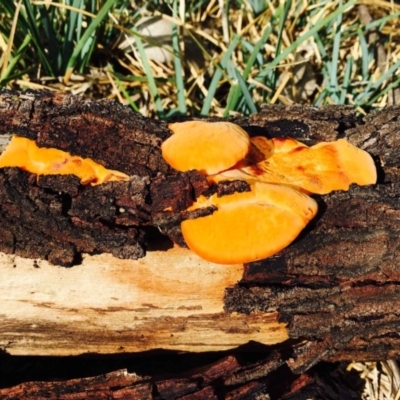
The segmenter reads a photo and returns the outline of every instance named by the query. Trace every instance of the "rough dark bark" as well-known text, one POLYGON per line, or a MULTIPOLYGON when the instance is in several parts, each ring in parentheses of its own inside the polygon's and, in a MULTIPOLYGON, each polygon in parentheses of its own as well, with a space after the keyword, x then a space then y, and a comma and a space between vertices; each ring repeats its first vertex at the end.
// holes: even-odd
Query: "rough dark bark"
POLYGON ((152 177, 160 173, 166 173, 171 170, 160 155, 159 146, 170 134, 165 123, 146 118, 117 103, 104 100, 96 102, 86 100, 81 97, 64 95, 59 93, 41 92, 18 92, 2 91, 0 95, 0 133, 13 133, 35 140, 40 147, 54 147, 72 154, 90 158, 106 166, 123 172, 130 175, 148 176, 152 177))
MULTIPOLYGON (((131 183, 105 184, 100 190, 70 182, 71 178, 58 176, 51 179, 51 185, 43 184, 44 176, 35 179, 28 174, 18 173, 18 177, 6 169, 0 172, 2 181, 22 180, 18 194, 9 192, 6 188, 14 188, 14 183, 1 186, 0 198, 10 205, 1 211, 1 218, 7 226, 7 232, 0 241, 0 250, 26 255, 24 249, 35 250, 32 254, 62 265, 72 265, 79 262, 82 252, 96 253, 105 251, 124 258, 137 258, 143 256, 148 245, 149 231, 148 226, 156 226, 178 243, 184 244, 180 234, 179 223, 190 216, 184 211, 200 193, 209 190, 206 180, 198 173, 177 174, 169 168, 162 158, 159 147, 161 142, 171 134, 165 123, 147 119, 116 103, 107 101, 91 102, 78 97, 44 92, 3 92, 0 96, 0 136, 4 138, 13 133, 35 139, 40 146, 58 148, 83 157, 89 157, 111 169, 116 169, 129 174, 133 177, 131 183), (35 213, 35 227, 10 217, 24 211, 18 209, 19 204, 26 203, 31 214, 37 207, 40 198, 52 207, 53 212, 46 214, 45 207, 41 208, 42 213, 35 213), (81 237, 59 240, 48 225, 47 219, 55 219, 67 232, 79 225, 81 237), (105 245, 98 234, 102 229, 109 244, 105 245), (25 195, 34 189, 33 198, 25 195), (168 207, 172 212, 164 212, 168 207), (54 237, 50 245, 49 237, 54 237), (57 208, 63 212, 57 214, 57 208), (82 238, 87 237, 86 244, 82 238)), ((272 106, 246 119, 236 119, 252 135, 280 136, 289 135, 311 144, 321 140, 332 140, 345 136, 355 144, 371 152, 376 157, 378 166, 385 165, 385 170, 381 169, 381 182, 395 182, 398 178, 397 166, 399 157, 396 151, 397 139, 395 133, 398 108, 392 108, 374 117, 367 117, 365 121, 355 115, 354 110, 344 107, 309 108, 272 106)), ((207 213, 213 210, 203 210, 207 213)))
POLYGON ((138 258, 143 257, 155 230, 150 228, 156 225, 166 232, 176 241, 183 244, 179 228, 180 221, 190 215, 182 214, 198 195, 210 188, 206 179, 195 171, 177 175, 163 160, 159 146, 170 134, 165 123, 145 118, 116 103, 107 101, 91 102, 78 97, 68 96, 46 92, 15 92, 3 91, 0 95, 0 135, 5 143, 11 132, 34 140, 42 147, 54 147, 78 156, 91 158, 109 168, 121 171, 132 176, 129 182, 109 183, 95 187, 80 185, 79 180, 70 176, 37 176, 14 169, 4 169, 0 171, 0 219, 2 223, 0 230, 0 250, 9 253, 46 259, 55 264, 69 266, 79 263, 83 251, 92 254, 107 252, 121 258, 138 258), (171 207, 172 213, 163 213, 166 207, 171 207))
POLYGON ((179 373, 168 373, 169 364, 165 364, 164 374, 153 376, 139 375, 135 373, 129 373, 125 368, 96 376, 49 382, 44 381, 28 382, 9 388, 0 389, 0 399, 5 400, 34 400, 52 398, 73 400, 94 399, 125 399, 129 400, 156 399, 214 400, 223 399, 253 399, 262 398, 274 400, 279 399, 334 399, 338 398, 359 399, 362 391, 362 382, 355 376, 344 376, 345 364, 323 365, 318 370, 314 369, 297 376, 291 372, 278 352, 274 352, 268 356, 251 362, 241 355, 229 355, 214 363, 192 370, 179 373))
POLYGON ((142 226, 149 222, 150 214, 144 200, 147 193, 145 178, 137 176, 127 184, 110 183, 96 187, 87 186, 82 189, 78 179, 72 176, 61 177, 51 176, 35 177, 23 171, 9 168, 2 171, 0 175, 0 185, 1 199, 0 218, 2 222, 0 229, 1 250, 8 253, 14 253, 24 257, 45 258, 54 264, 71 265, 79 262, 80 255, 84 252, 92 253, 107 252, 123 258, 138 258, 145 254, 140 244, 144 242, 145 236, 142 226), (133 196, 136 200, 127 213, 118 212, 119 208, 127 207, 133 196))
MULTIPOLYGON (((399 324, 400 270, 398 261, 400 224, 400 156, 399 107, 392 107, 364 117, 357 116, 352 108, 335 106, 321 108, 269 106, 252 116, 234 120, 252 135, 291 136, 308 144, 344 137, 373 155, 379 171, 378 184, 374 187, 352 187, 349 192, 339 192, 317 197, 320 208, 319 214, 296 242, 271 259, 246 265, 242 282, 226 291, 225 306, 226 312, 279 311, 281 320, 289 323, 289 334, 293 341, 284 345, 294 350, 282 359, 295 373, 303 373, 320 360, 379 359, 400 356, 399 324)), ((145 119, 123 107, 106 101, 94 103, 73 97, 43 93, 18 93, 2 92, 0 96, 0 136, 13 132, 34 139, 42 146, 59 148, 84 157, 90 157, 106 166, 133 175, 130 182, 111 183, 95 187, 83 186, 73 177, 39 177, 14 169, 0 170, 0 250, 11 253, 47 258, 53 263, 71 265, 78 261, 81 253, 109 252, 119 257, 139 257, 143 255, 154 227, 159 227, 174 240, 180 242, 179 221, 190 216, 184 211, 199 194, 211 190, 226 190, 226 188, 210 188, 202 176, 196 173, 176 174, 164 163, 158 147, 170 133, 164 123, 145 119)), ((263 391, 264 380, 255 379, 237 381, 238 388, 232 388, 231 398, 250 396, 239 391, 263 391)), ((213 398, 215 391, 204 382, 190 393, 201 391, 197 398, 213 398)), ((261 362, 260 373, 267 380, 270 373, 268 361, 261 362)), ((171 397, 188 396, 189 381, 182 392, 171 397)))

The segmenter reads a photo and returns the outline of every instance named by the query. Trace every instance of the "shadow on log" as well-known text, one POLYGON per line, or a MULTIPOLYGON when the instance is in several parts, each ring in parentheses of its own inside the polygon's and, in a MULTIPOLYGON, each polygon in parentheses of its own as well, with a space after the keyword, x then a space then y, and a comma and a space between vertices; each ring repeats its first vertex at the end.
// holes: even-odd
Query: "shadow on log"
MULTIPOLYGON (((136 387, 137 392, 163 397, 162 387, 183 387, 169 398, 245 398, 257 393, 269 393, 272 389, 267 383, 273 371, 288 367, 296 374, 291 387, 310 387, 313 378, 309 373, 311 367, 321 360, 329 361, 385 359, 399 357, 400 349, 398 309, 400 305, 398 246, 400 206, 400 156, 399 107, 392 107, 362 118, 350 107, 330 106, 321 108, 266 106, 258 114, 233 120, 253 135, 291 136, 309 145, 345 137, 352 143, 372 154, 380 173, 376 187, 352 187, 349 191, 316 197, 320 207, 319 215, 293 244, 270 259, 245 265, 242 280, 226 289, 221 305, 229 316, 244 316, 277 314, 278 322, 286 326, 288 338, 264 359, 240 367, 233 355, 216 363, 212 384, 207 381, 210 372, 183 378, 175 376, 161 384, 154 378, 140 378, 120 371, 103 378, 127 380, 113 398, 145 398, 122 391, 136 387)), ((161 238, 158 229, 175 242, 182 243, 179 227, 180 221, 191 216, 184 210, 202 193, 222 188, 210 188, 204 177, 195 172, 177 174, 165 164, 160 153, 160 145, 170 134, 165 123, 144 118, 124 107, 108 101, 92 102, 79 98, 44 92, 0 92, 0 136, 6 137, 11 133, 35 139, 40 146, 55 147, 83 157, 89 157, 109 168, 119 170, 132 176, 129 182, 108 183, 97 187, 82 186, 76 178, 68 176, 36 176, 11 168, 0 171, 0 250, 6 253, 48 260, 54 264, 71 266, 80 262, 83 254, 109 253, 119 258, 136 259, 144 256, 147 250, 156 248, 161 238)), ((171 242, 162 241, 164 248, 172 246, 171 242)), ((37 390, 32 386, 14 390, 37 390)), ((229 188, 224 190, 235 190, 235 183, 229 188)), ((109 396, 112 384, 107 384, 109 396)))

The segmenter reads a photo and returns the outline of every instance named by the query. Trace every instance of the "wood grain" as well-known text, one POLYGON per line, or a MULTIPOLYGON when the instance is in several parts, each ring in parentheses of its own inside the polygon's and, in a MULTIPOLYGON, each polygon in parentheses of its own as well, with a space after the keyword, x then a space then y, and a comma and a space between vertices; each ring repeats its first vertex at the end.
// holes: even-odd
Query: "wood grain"
POLYGON ((256 312, 249 315, 224 312, 223 300, 225 288, 233 285, 242 278, 243 266, 239 265, 223 266, 206 262, 185 249, 175 248, 166 251, 148 252, 147 256, 139 260, 121 260, 108 255, 86 256, 79 268, 64 268, 51 265, 47 261, 25 259, 0 253, 0 295, 2 323, 0 327, 0 348, 13 355, 73 355, 90 352, 101 353, 117 353, 142 351, 157 348, 191 351, 223 350, 236 347, 252 340, 266 344, 280 343, 288 337, 285 324, 277 323, 277 313, 256 312))

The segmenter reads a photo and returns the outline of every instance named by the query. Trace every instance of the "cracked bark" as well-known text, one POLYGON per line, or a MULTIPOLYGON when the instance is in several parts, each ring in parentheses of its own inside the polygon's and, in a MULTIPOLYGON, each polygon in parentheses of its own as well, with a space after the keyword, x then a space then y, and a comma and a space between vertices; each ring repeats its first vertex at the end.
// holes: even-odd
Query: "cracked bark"
MULTIPOLYGON (((266 106, 258 114, 233 120, 253 135, 291 136, 310 145, 323 140, 331 141, 343 137, 373 155, 379 171, 378 184, 374 187, 352 187, 349 191, 316 197, 320 207, 319 215, 306 229, 295 243, 270 259, 245 265, 243 278, 238 284, 227 288, 224 299, 225 312, 244 314, 278 312, 279 320, 287 323, 290 342, 281 345, 294 351, 283 359, 294 372, 303 373, 320 360, 381 359, 398 357, 400 352, 398 311, 400 271, 398 263, 398 247, 400 204, 400 156, 399 107, 392 107, 364 117, 357 116, 351 107, 331 106, 321 108, 266 106)), ((0 137, 5 138, 10 132, 35 139, 40 146, 55 147, 83 157, 89 157, 109 168, 119 170, 133 176, 129 182, 110 183, 96 187, 82 186, 75 177, 46 176, 37 178, 26 172, 13 169, 0 170, 0 248, 3 252, 45 258, 56 264, 71 265, 79 262, 82 253, 110 253, 121 258, 138 258, 145 254, 146 248, 155 246, 154 227, 158 227, 173 240, 180 242, 179 222, 190 216, 184 211, 198 195, 210 190, 227 190, 210 188, 202 176, 194 172, 182 174, 173 171, 164 163, 158 147, 170 134, 165 123, 146 119, 117 104, 105 101, 93 102, 74 97, 40 92, 0 92, 0 137)))

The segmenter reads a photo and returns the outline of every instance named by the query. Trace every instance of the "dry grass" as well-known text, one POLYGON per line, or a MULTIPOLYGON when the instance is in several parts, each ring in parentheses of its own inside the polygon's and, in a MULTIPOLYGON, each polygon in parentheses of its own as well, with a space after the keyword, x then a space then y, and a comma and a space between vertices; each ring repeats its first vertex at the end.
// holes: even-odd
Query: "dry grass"
POLYGON ((397 362, 393 360, 389 360, 384 362, 380 362, 352 363, 348 365, 348 370, 354 369, 360 373, 360 377, 365 381, 365 387, 362 396, 362 400, 400 400, 400 370, 397 362))
MULTIPOLYGON (((241 0, 229 3, 230 7, 226 9, 226 2, 217 0, 193 2, 177 1, 149 1, 144 8, 142 2, 117 1, 104 15, 97 26, 95 41, 73 61, 49 72, 31 42, 21 50, 25 35, 19 35, 26 10, 25 0, 13 25, 10 20, 0 20, 0 46, 3 50, 1 76, 3 85, 15 88, 45 88, 93 97, 108 97, 131 106, 142 114, 164 118, 182 114, 228 116, 235 113, 248 114, 256 111, 261 103, 352 104, 361 112, 395 103, 399 100, 400 35, 398 14, 400 6, 391 2, 375 0, 335 2, 294 1, 280 2, 241 0), (153 17, 144 23, 143 17, 153 17), (15 60, 22 51, 23 56, 15 60)), ((81 19, 79 28, 83 33, 94 19, 95 8, 83 9, 75 7, 80 1, 54 3, 32 0, 31 4, 32 12, 36 19, 36 36, 40 37, 44 26, 39 16, 45 7, 53 16, 48 25, 62 18, 65 22, 71 15, 71 8, 81 19)), ((57 39, 60 50, 55 51, 50 42, 43 41, 42 45, 45 56, 69 57, 62 54, 65 37, 59 35, 57 39)), ((75 45, 82 36, 72 38, 75 45)))

